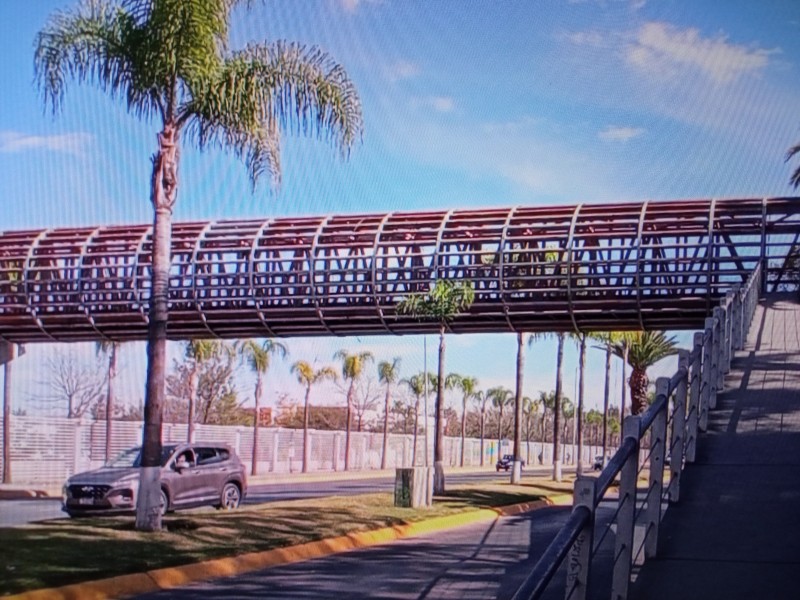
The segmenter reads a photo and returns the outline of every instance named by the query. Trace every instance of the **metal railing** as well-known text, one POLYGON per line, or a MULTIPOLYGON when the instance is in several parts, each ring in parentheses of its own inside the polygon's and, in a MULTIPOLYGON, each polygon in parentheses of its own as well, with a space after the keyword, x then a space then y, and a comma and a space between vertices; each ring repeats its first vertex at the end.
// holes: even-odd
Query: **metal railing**
POLYGON ((757 307, 762 275, 761 268, 756 267, 743 286, 737 286, 722 299, 705 321, 705 331, 695 333, 692 351, 680 350, 678 371, 672 376, 657 379, 655 402, 642 414, 624 419, 622 443, 598 477, 579 477, 574 484, 573 509, 568 519, 513 597, 514 600, 531 600, 541 598, 566 560, 565 599, 584 600, 589 594, 593 563, 603 542, 609 534, 615 535, 610 593, 594 593, 617 600, 627 599, 632 568, 656 556, 663 501, 674 503, 679 502, 681 478, 684 465, 695 460, 698 432, 707 430, 709 410, 716 407, 717 393, 722 389, 724 375, 729 371, 734 351, 743 348, 747 331, 757 307), (596 533, 596 513, 613 483, 619 481, 617 507, 608 524, 596 533), (647 471, 648 484, 646 489, 638 489, 637 481, 647 471), (669 447, 669 478, 665 487, 665 461, 669 447))

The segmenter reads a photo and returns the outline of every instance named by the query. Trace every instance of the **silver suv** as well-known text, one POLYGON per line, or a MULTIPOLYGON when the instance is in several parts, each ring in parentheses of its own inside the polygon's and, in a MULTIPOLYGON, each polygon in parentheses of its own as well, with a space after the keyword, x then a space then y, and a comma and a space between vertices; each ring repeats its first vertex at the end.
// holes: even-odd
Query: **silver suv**
MULTIPOLYGON (((228 510, 237 508, 247 492, 245 469, 237 454, 227 445, 195 443, 191 444, 165 445, 162 450, 161 497, 162 514, 175 509, 209 505, 228 510)), ((129 513, 135 511, 141 461, 141 448, 137 447, 126 451, 100 469, 77 474, 69 478, 63 487, 62 510, 72 517, 105 514, 129 513)))

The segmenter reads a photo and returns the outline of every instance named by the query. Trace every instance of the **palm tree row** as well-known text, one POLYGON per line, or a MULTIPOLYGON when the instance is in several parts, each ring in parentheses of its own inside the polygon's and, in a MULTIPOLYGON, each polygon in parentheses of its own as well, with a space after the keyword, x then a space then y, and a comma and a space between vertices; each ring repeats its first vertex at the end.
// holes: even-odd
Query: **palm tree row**
MULTIPOLYGON (((458 390, 460 394, 460 465, 465 465, 465 456, 469 402, 476 404, 477 433, 481 440, 481 460, 483 465, 487 407, 495 412, 498 447, 508 431, 505 418, 512 406, 515 458, 521 461, 522 427, 526 428, 524 439, 529 442, 537 438, 543 442, 547 440, 545 429, 550 421, 554 456, 560 464, 560 443, 566 437, 567 423, 572 420, 578 432, 572 442, 577 444, 578 469, 583 453, 584 425, 596 428, 602 424, 603 435, 594 432, 594 439, 600 439, 607 455, 609 407, 609 377, 611 356, 629 356, 634 373, 631 378, 633 415, 643 410, 647 390, 646 367, 674 352, 674 340, 659 332, 633 332, 624 334, 600 334, 589 336, 602 343, 596 347, 604 350, 606 357, 606 377, 602 412, 593 410, 584 417, 582 380, 585 367, 586 337, 574 336, 579 352, 579 378, 577 406, 558 389, 550 392, 540 392, 535 400, 521 395, 522 351, 525 337, 518 335, 517 393, 500 386, 485 390, 479 390, 479 380, 452 372, 443 378, 444 390, 458 390), (538 410, 542 411, 536 435, 538 410)), ((251 474, 258 473, 258 433, 265 378, 274 357, 286 359, 288 348, 276 340, 266 339, 261 341, 247 340, 230 345, 216 340, 194 340, 186 344, 184 360, 188 363, 188 439, 193 440, 195 422, 194 409, 198 373, 204 362, 221 355, 235 353, 256 376, 254 391, 254 441, 251 474)), ((304 389, 302 471, 307 472, 309 468, 308 430, 312 387, 325 381, 336 381, 340 375, 346 383, 345 452, 345 470, 350 468, 351 425, 356 385, 374 359, 370 352, 352 353, 342 348, 332 357, 340 362, 340 373, 330 366, 315 367, 303 360, 294 362, 290 369, 304 389)), ((412 464, 417 464, 417 438, 419 431, 420 403, 427 390, 439 388, 439 375, 420 373, 401 379, 399 357, 390 361, 380 361, 377 367, 378 380, 384 385, 382 468, 387 468, 390 409, 393 389, 399 384, 408 389, 414 399, 414 414, 412 464)), ((97 349, 106 353, 109 360, 108 387, 106 415, 111 415, 113 374, 116 369, 117 349, 116 345, 102 345, 97 349)), ((557 335, 558 357, 563 357, 563 344, 567 336, 557 335)), ((531 334, 526 341, 529 346, 544 336, 531 334)), ((557 370, 561 371, 561 362, 557 361, 557 370)), ((614 421, 621 424, 621 416, 614 421)), ((110 437, 111 426, 106 429, 110 437)))

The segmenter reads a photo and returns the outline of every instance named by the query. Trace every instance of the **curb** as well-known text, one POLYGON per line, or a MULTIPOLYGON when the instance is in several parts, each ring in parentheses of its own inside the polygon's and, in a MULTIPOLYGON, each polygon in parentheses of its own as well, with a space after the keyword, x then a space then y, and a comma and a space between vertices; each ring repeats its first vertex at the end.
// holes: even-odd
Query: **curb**
POLYGON ((9 596, 2 596, 3 600, 109 600, 165 590, 215 578, 240 575, 257 570, 318 558, 350 550, 369 547, 416 535, 438 531, 525 513, 550 506, 569 504, 572 500, 571 494, 558 494, 540 500, 501 507, 475 510, 389 527, 351 533, 342 536, 310 542, 293 546, 216 559, 180 566, 157 569, 141 573, 125 575, 53 588, 40 589, 9 596))

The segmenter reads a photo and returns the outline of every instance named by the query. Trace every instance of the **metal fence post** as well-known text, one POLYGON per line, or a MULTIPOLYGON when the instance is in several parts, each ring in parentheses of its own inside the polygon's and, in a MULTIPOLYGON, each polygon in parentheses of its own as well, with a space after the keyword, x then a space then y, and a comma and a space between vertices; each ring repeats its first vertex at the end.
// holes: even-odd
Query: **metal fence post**
POLYGON ((592 477, 580 477, 574 482, 573 503, 574 507, 582 506, 588 508, 591 516, 579 534, 570 551, 570 555, 567 570, 566 600, 586 600, 589 588, 595 521, 595 499, 596 479, 592 477))
POLYGON ((686 461, 690 463, 695 461, 696 455, 696 445, 698 433, 700 412, 701 369, 703 357, 703 332, 696 332, 693 337, 695 360, 690 364, 689 381, 689 395, 686 419, 686 461))
POLYGON ((711 400, 712 388, 714 385, 712 361, 713 349, 714 325, 714 318, 710 317, 705 320, 705 328, 703 342, 703 353, 701 369, 701 390, 700 401, 699 426, 702 431, 706 431, 708 419, 708 412, 711 400))
POLYGON ((629 416, 623 422, 623 438, 632 438, 635 442, 636 451, 628 457, 620 473, 619 504, 617 519, 617 529, 612 580, 612 599, 617 600, 626 600, 630 580, 635 522, 639 445, 641 426, 641 419, 637 416, 629 416))
POLYGON ((672 417, 672 426, 669 457, 670 458, 669 502, 674 503, 678 502, 680 493, 680 479, 682 471, 685 451, 686 423, 686 409, 688 393, 688 386, 690 374, 689 367, 689 350, 679 350, 679 370, 684 373, 679 382, 675 391, 674 410, 672 417))
POLYGON ((655 557, 657 553, 658 534, 661 517, 661 506, 663 490, 665 448, 667 441, 667 421, 669 401, 669 389, 670 379, 666 377, 657 378, 656 387, 656 400, 663 396, 666 401, 663 410, 659 411, 655 417, 651 429, 651 442, 649 464, 649 483, 646 506, 644 511, 645 527, 645 539, 644 550, 646 559, 655 557))

